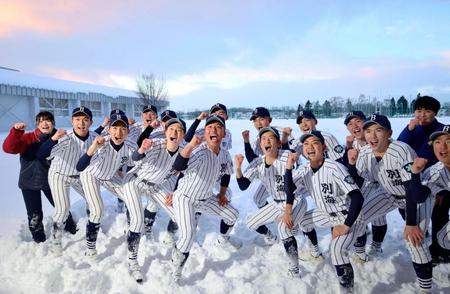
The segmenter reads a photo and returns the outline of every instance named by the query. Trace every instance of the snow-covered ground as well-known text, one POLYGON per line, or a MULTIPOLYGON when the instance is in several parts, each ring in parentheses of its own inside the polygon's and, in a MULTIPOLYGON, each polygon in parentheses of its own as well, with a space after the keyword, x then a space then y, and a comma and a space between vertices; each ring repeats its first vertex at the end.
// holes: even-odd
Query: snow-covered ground
MULTIPOLYGON (((96 260, 90 260, 84 257, 85 242, 84 237, 86 220, 84 199, 74 193, 71 197, 73 213, 80 229, 76 235, 65 235, 63 239, 64 252, 62 257, 54 257, 49 250, 49 242, 34 244, 26 224, 26 213, 21 194, 17 186, 19 167, 18 157, 1 152, 0 159, 3 167, 0 171, 0 180, 3 191, 0 215, 0 293, 172 293, 176 292, 193 293, 337 293, 338 285, 334 269, 328 256, 329 230, 319 230, 320 246, 326 257, 324 262, 316 264, 301 263, 301 279, 293 279, 286 276, 286 259, 281 242, 269 248, 255 244, 256 233, 245 228, 245 217, 256 210, 251 197, 258 184, 252 184, 249 190, 242 192, 238 189, 236 181, 232 180, 231 187, 233 194, 232 204, 240 210, 240 218, 232 234, 243 241, 244 246, 236 252, 228 252, 213 246, 219 227, 219 220, 205 215, 201 217, 197 238, 183 273, 182 286, 178 289, 170 279, 170 249, 159 241, 168 219, 162 210, 158 215, 155 227, 156 242, 151 243, 142 237, 139 260, 146 278, 141 286, 128 275, 126 263, 126 237, 124 233, 126 222, 125 215, 116 213, 116 200, 109 192, 104 192, 105 211, 97 244, 99 254, 96 260)), ((404 223, 397 211, 388 214, 388 233, 383 246, 385 256, 362 265, 354 264, 356 293, 417 293, 416 281, 409 255, 404 245, 402 235, 404 223)), ((243 153, 241 131, 248 128, 255 137, 256 132, 249 120, 234 120, 226 123, 233 134, 233 149, 230 154, 243 153)), ((347 133, 342 119, 319 120, 318 128, 332 133, 343 142, 347 133)), ((50 231, 52 208, 44 199, 44 223, 48 236, 50 231)), ((395 139, 408 122, 409 118, 392 119, 395 139)), ((297 138, 299 131, 293 120, 274 120, 273 125, 293 127, 297 138)), ((435 283, 434 288, 437 293, 450 293, 449 285, 435 283)), ((450 272, 450 266, 439 266, 439 271, 450 272)), ((299 249, 303 247, 304 237, 298 236, 299 249)), ((450 123, 450 117, 441 118, 441 122, 450 123)), ((7 134, 0 135, 1 144, 7 134)))

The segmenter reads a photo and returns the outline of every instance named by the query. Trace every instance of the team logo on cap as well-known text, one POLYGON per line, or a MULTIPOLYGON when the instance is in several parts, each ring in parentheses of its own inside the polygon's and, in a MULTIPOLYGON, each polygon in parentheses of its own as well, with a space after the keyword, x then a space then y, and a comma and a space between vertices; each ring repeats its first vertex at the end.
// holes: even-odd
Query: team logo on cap
POLYGON ((303 116, 303 111, 300 111, 299 114, 299 116, 303 116))
POLYGON ((373 114, 370 119, 370 120, 375 121, 377 117, 377 115, 375 114, 373 114))
POLYGON ((445 132, 449 132, 450 130, 450 125, 447 125, 443 127, 443 131, 445 132))
POLYGON ((84 107, 82 105, 80 108, 80 112, 84 112, 84 107))

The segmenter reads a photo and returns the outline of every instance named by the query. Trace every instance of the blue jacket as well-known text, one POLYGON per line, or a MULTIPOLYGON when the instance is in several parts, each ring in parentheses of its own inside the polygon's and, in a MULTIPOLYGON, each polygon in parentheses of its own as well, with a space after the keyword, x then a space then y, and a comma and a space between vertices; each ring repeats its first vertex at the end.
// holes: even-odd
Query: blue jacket
POLYGON ((427 168, 434 164, 438 161, 434 154, 433 149, 428 143, 430 135, 435 131, 444 126, 439 122, 435 119, 431 124, 426 126, 418 125, 410 132, 407 125, 399 135, 398 140, 406 143, 412 147, 416 152, 418 156, 424 158, 429 159, 425 168, 427 168))

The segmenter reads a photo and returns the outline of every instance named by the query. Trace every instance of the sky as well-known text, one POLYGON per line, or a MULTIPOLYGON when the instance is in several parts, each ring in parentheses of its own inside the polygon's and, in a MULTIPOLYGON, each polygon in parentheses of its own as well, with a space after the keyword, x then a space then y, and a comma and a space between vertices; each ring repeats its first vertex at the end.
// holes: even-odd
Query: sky
POLYGON ((432 95, 441 101, 450 101, 450 17, 450 1, 394 1, 280 1, 169 1, 140 1, 88 0, 54 1, 0 0, 0 65, 32 74, 135 90, 137 78, 143 74, 153 73, 165 80, 171 105, 174 110, 205 109, 219 101, 229 106, 295 106, 309 99, 322 101, 334 96, 356 98, 361 94, 382 99, 404 95, 408 98, 415 97, 418 93, 432 95))

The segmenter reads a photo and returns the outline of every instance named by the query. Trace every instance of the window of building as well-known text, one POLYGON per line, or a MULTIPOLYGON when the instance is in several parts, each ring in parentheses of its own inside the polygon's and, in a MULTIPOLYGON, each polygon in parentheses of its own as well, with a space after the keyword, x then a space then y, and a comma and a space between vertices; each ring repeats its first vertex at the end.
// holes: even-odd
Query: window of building
POLYGON ((92 112, 93 117, 102 117, 103 115, 102 111, 101 102, 97 101, 80 101, 80 105, 85 107, 89 108, 92 112))
POLYGON ((49 98, 41 97, 40 96, 39 101, 40 110, 44 111, 48 111, 52 112, 55 116, 68 116, 69 114, 69 105, 68 100, 64 99, 49 98))

